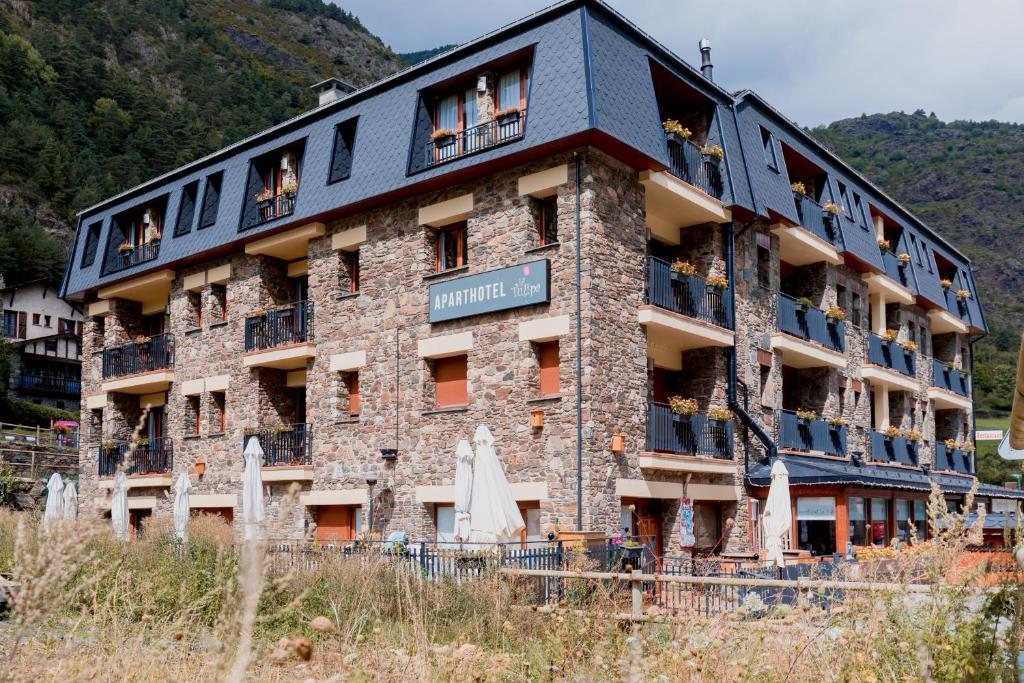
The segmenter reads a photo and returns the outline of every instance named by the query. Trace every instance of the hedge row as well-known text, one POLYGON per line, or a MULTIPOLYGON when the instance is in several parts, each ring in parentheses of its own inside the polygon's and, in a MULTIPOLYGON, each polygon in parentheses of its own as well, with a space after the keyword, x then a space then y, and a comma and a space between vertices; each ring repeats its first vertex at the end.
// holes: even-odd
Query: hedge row
POLYGON ((51 420, 79 420, 79 414, 47 406, 38 405, 4 396, 0 396, 0 421, 28 426, 50 427, 51 420))

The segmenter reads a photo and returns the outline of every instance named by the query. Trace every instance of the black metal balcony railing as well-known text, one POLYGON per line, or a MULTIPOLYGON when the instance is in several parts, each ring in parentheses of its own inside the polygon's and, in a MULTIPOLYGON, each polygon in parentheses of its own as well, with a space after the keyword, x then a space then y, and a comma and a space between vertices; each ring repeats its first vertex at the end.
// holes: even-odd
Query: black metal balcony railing
POLYGON ((654 257, 648 257, 646 302, 649 304, 733 330, 731 297, 733 292, 731 284, 724 289, 705 284, 704 278, 684 275, 673 271, 669 263, 654 257))
POLYGON ((429 141, 425 146, 425 165, 428 167, 466 156, 522 137, 525 130, 526 111, 524 110, 503 116, 456 133, 450 136, 429 141))
POLYGON ((832 215, 824 212, 822 206, 806 195, 794 191, 794 199, 801 226, 818 237, 834 245, 836 241, 836 232, 832 215))
POLYGON ((818 452, 838 456, 845 456, 847 445, 847 427, 831 425, 823 419, 805 420, 798 417, 794 411, 779 411, 778 420, 779 427, 778 446, 783 449, 818 452))
POLYGON ((114 254, 105 260, 103 272, 104 275, 116 272, 156 259, 159 255, 160 239, 126 249, 120 249, 114 254))
POLYGON ((288 194, 280 193, 267 200, 261 201, 257 201, 258 219, 257 224, 267 222, 294 213, 296 195, 294 193, 288 194))
POLYGON ((104 379, 174 367, 175 343, 173 333, 154 336, 145 341, 140 341, 103 350, 102 375, 104 379))
POLYGON ((878 462, 898 463, 915 466, 919 464, 919 443, 902 437, 888 437, 882 432, 872 432, 871 453, 871 460, 878 462))
POLYGON ((886 340, 876 334, 870 333, 869 340, 868 362, 894 370, 902 374, 914 377, 916 373, 916 353, 902 348, 898 342, 886 340))
POLYGON ((721 199, 723 192, 723 186, 720 167, 721 163, 718 159, 703 154, 699 146, 687 139, 676 136, 669 136, 667 140, 670 162, 670 173, 717 199, 721 199))
POLYGON ((933 386, 939 387, 966 397, 970 396, 970 391, 967 374, 961 370, 955 369, 938 360, 933 359, 933 386))
POLYGON ((101 446, 99 450, 99 476, 114 476, 124 461, 126 475, 136 475, 166 473, 171 472, 173 467, 173 444, 171 438, 157 438, 134 445, 125 441, 101 446))
POLYGON ((968 474, 975 474, 975 465, 974 454, 970 453, 958 448, 949 448, 942 442, 936 444, 935 451, 935 462, 933 466, 934 470, 953 471, 968 474))
POLYGON ((910 267, 909 263, 904 264, 900 261, 895 253, 887 249, 882 249, 882 257, 884 266, 885 274, 893 280, 905 287, 909 287, 909 277, 908 272, 910 267))
POLYGON ((806 340, 818 343, 839 352, 845 352, 845 326, 844 321, 828 318, 824 312, 812 307, 807 307, 799 303, 795 298, 780 293, 778 307, 778 322, 779 330, 806 340))
POLYGON ((20 377, 19 386, 20 390, 48 393, 73 395, 81 393, 81 383, 79 378, 68 377, 59 375, 23 373, 20 377))
POLYGON ((245 327, 245 348, 246 352, 313 340, 313 303, 309 301, 302 301, 246 318, 245 327))
POLYGON ((296 423, 292 424, 267 427, 247 431, 243 439, 243 452, 251 438, 257 438, 264 453, 263 466, 290 465, 312 465, 311 453, 312 425, 308 423, 296 423))
POLYGON ((722 459, 731 459, 733 454, 733 439, 734 427, 732 422, 713 420, 704 415, 683 416, 673 413, 667 404, 651 403, 648 410, 648 450, 681 454, 704 456, 722 459))

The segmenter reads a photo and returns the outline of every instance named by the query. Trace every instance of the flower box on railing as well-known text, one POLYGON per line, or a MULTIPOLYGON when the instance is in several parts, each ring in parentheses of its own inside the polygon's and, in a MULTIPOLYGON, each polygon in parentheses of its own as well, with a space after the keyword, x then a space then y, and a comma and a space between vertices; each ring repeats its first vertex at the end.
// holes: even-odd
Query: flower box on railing
POLYGON ((173 448, 172 439, 162 437, 153 439, 143 439, 136 443, 124 442, 104 443, 99 450, 98 475, 102 477, 114 476, 122 465, 127 476, 154 474, 163 474, 171 472, 173 467, 173 448))
POLYGON ((653 257, 647 257, 647 282, 646 303, 729 329, 733 328, 732 308, 731 299, 733 291, 730 283, 725 282, 726 287, 721 287, 714 283, 709 283, 706 278, 676 271, 669 262, 653 257))
POLYGON ((659 403, 650 403, 648 410, 648 450, 653 451, 727 459, 732 459, 734 426, 732 421, 715 419, 703 414, 685 415, 673 412, 668 405, 659 403))
POLYGON ((779 426, 779 441, 778 445, 781 449, 824 453, 830 455, 845 456, 847 447, 847 429, 846 425, 832 424, 825 420, 817 418, 812 419, 807 416, 800 416, 794 411, 780 411, 778 420, 779 426))
POLYGON ((724 191, 721 174, 721 160, 715 156, 703 153, 702 148, 691 140, 674 133, 666 133, 666 143, 668 148, 670 164, 669 169, 672 174, 716 199, 721 199, 724 191))

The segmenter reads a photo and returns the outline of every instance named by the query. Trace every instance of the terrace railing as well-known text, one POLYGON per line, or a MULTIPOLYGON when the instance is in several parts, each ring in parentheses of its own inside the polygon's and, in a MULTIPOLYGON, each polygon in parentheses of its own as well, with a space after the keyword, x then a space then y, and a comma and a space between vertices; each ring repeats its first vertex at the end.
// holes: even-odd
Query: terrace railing
POLYGON ((778 323, 780 331, 820 344, 839 352, 845 352, 845 326, 844 321, 828 318, 824 312, 812 307, 807 307, 801 304, 793 297, 780 293, 778 305, 778 323))
POLYGON ((311 452, 312 428, 311 423, 296 423, 261 428, 247 431, 243 438, 243 452, 251 438, 258 438, 260 446, 264 452, 263 466, 291 465, 295 466, 312 464, 311 452))
POLYGON ((915 466, 919 464, 919 443, 903 437, 888 437, 883 433, 875 431, 872 435, 872 445, 871 457, 872 461, 896 463, 915 466))
POLYGON ((886 275, 900 284, 905 287, 909 287, 909 273, 910 263, 905 264, 901 263, 895 253, 887 249, 882 249, 882 258, 886 275))
POLYGON ((970 396, 970 392, 968 374, 961 370, 955 369, 936 359, 933 359, 933 386, 939 387, 966 397, 970 396))
POLYGON ((271 221, 292 214, 294 211, 296 197, 295 193, 288 194, 280 193, 271 198, 263 201, 257 201, 258 219, 257 224, 271 221))
POLYGON ((174 335, 169 333, 151 337, 145 340, 109 348, 103 350, 102 367, 102 375, 104 379, 170 368, 174 367, 175 349, 174 335))
POLYGON ((456 159, 508 142, 519 139, 524 135, 526 111, 522 110, 503 116, 456 133, 449 136, 427 142, 424 149, 425 165, 429 167, 456 159))
POLYGON ((847 448, 847 426, 835 426, 822 419, 805 420, 797 416, 795 412, 783 410, 779 412, 778 421, 779 429, 778 444, 781 449, 817 452, 838 456, 845 456, 847 448))
POLYGON ((245 352, 310 341, 313 339, 313 303, 309 301, 302 301, 245 318, 245 352))
POLYGON ((135 444, 124 442, 102 445, 99 450, 99 463, 98 474, 102 477, 114 476, 124 462, 124 470, 127 475, 162 474, 171 472, 173 467, 173 446, 171 438, 157 438, 135 444))
POLYGON ((935 447, 935 461, 933 465, 933 469, 938 470, 959 472, 965 474, 975 474, 975 461, 973 453, 969 453, 959 448, 949 448, 944 443, 938 442, 935 447))
POLYGON ((836 241, 836 230, 834 224, 834 220, 830 214, 826 215, 821 205, 808 196, 794 191, 794 199, 801 226, 818 237, 834 245, 836 241))
POLYGON ((885 340, 877 334, 871 333, 869 337, 868 361, 873 364, 879 365, 886 368, 891 369, 908 376, 914 377, 916 373, 916 353, 902 348, 898 342, 885 340))
POLYGON ((734 426, 732 421, 723 421, 713 420, 704 415, 683 416, 673 413, 667 404, 651 403, 648 409, 648 450, 726 459, 733 458, 733 442, 734 426))
POLYGON ((155 259, 159 256, 160 240, 156 239, 146 243, 123 250, 119 250, 114 254, 105 260, 104 275, 120 271, 155 259))
POLYGON ((72 395, 81 393, 81 382, 79 378, 75 378, 57 375, 22 373, 19 380, 19 388, 26 391, 32 391, 72 395))
POLYGON ((677 136, 669 136, 667 140, 670 162, 670 173, 717 199, 721 199, 723 192, 723 186, 721 174, 721 162, 716 158, 703 154, 699 146, 687 139, 677 136))
POLYGON ((653 257, 647 257, 647 285, 646 300, 648 304, 653 305, 726 328, 733 329, 731 298, 733 294, 732 284, 725 288, 720 288, 706 284, 704 278, 689 276, 673 271, 669 262, 653 257))

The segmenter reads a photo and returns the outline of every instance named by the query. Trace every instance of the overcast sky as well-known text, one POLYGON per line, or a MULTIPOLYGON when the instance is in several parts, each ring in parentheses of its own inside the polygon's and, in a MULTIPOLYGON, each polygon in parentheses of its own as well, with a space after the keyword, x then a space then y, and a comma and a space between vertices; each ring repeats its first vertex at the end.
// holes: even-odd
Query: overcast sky
MULTIPOLYGON (((698 38, 711 38, 716 81, 732 90, 751 87, 800 124, 811 126, 865 113, 924 110, 944 119, 1024 121, 1024 2, 1012 0, 611 0, 610 4, 660 42, 692 64, 699 64, 698 38)), ((475 0, 332 0, 360 18, 364 25, 399 53, 467 41, 552 3, 548 0, 518 0, 498 3, 475 0)))

